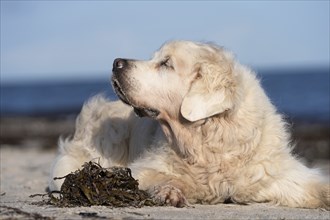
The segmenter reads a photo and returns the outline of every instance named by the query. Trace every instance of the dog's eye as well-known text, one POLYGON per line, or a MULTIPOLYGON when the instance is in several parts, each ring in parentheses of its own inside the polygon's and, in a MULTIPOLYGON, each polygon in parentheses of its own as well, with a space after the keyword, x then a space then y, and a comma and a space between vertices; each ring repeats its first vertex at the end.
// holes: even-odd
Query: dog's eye
POLYGON ((170 57, 166 57, 165 59, 160 62, 160 66, 162 67, 166 67, 173 68, 172 63, 170 57))

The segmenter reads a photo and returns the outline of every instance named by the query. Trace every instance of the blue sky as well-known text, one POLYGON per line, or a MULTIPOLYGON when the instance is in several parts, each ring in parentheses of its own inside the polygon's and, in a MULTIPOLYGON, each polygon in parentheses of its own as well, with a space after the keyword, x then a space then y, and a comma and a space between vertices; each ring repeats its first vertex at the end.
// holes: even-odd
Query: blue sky
POLYGON ((211 41, 223 46, 234 52, 241 63, 255 67, 306 66, 329 65, 329 1, 178 1, 49 1, 1 1, 1 82, 49 80, 101 78, 110 76, 113 59, 117 57, 128 57, 140 59, 148 59, 157 48, 166 41, 174 39, 182 39, 198 41, 211 41))

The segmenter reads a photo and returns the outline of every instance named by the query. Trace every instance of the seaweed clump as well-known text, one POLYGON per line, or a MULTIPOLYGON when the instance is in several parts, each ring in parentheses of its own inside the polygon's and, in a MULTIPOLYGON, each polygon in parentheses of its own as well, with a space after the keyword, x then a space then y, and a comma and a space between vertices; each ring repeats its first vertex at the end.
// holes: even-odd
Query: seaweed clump
POLYGON ((82 169, 69 174, 64 177, 56 178, 57 179, 65 178, 64 182, 59 192, 51 192, 48 194, 50 198, 48 204, 50 204, 62 207, 87 206, 102 205, 116 207, 123 207, 132 206, 136 207, 162 205, 155 200, 145 191, 138 189, 138 181, 133 178, 131 174, 130 168, 120 167, 102 168, 100 165, 94 162, 89 162, 84 164, 82 169), (59 193, 59 197, 55 197, 53 193, 59 193))

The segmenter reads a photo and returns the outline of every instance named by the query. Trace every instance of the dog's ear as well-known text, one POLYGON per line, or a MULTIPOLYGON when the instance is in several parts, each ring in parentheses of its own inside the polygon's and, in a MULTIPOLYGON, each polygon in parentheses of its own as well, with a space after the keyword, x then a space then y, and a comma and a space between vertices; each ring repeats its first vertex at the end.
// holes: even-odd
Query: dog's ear
POLYGON ((204 119, 223 112, 232 108, 234 104, 234 89, 235 85, 232 70, 232 65, 227 61, 221 60, 216 62, 211 62, 207 61, 199 64, 195 71, 197 71, 195 80, 193 81, 190 89, 184 98, 181 107, 181 113, 184 118, 192 122, 202 119, 204 119))

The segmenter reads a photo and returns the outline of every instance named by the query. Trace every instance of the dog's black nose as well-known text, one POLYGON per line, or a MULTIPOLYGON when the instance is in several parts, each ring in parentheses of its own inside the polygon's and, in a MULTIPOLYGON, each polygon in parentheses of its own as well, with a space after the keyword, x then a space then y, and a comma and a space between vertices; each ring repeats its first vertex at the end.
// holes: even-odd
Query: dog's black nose
POLYGON ((113 68, 114 70, 119 69, 123 69, 125 66, 127 62, 125 59, 117 58, 116 58, 113 63, 113 68))

